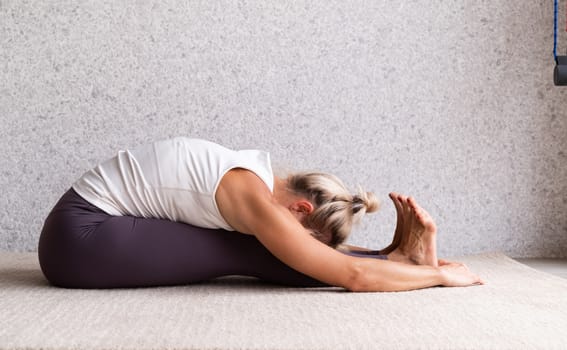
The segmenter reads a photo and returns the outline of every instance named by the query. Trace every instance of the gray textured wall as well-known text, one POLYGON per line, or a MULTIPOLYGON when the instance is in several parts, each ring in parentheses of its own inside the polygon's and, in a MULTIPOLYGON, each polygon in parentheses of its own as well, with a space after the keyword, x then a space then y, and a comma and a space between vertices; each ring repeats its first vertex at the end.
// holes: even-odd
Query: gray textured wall
POLYGON ((370 216, 356 231, 350 243, 379 247, 389 242, 394 226, 394 211, 385 194, 392 190, 414 195, 439 222, 439 253, 444 256, 498 250, 517 257, 567 257, 567 148, 567 89, 552 86, 552 1, 432 1, 308 1, 286 2, 246 1, 133 1, 46 1, 0 0, 0 107, 2 156, 0 160, 0 250, 35 251, 41 225, 52 205, 79 175, 121 149, 177 134, 207 138, 235 148, 261 148, 270 151, 275 162, 287 168, 318 169, 334 172, 352 186, 358 184, 375 191, 384 202, 383 210, 370 216))

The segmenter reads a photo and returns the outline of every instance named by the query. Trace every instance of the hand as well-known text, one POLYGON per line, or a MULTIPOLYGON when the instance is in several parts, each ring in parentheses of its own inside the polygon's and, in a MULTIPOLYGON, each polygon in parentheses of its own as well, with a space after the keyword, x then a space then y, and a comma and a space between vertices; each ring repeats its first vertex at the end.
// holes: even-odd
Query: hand
POLYGON ((477 275, 471 272, 468 267, 461 263, 445 261, 446 260, 439 260, 439 268, 443 277, 443 286, 452 287, 466 286, 477 285, 481 285, 485 282, 477 275))

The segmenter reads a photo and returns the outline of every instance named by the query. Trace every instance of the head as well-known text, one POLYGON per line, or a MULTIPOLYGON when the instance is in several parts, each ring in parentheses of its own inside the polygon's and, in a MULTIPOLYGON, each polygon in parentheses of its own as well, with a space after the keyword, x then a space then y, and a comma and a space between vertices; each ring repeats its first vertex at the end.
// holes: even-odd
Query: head
POLYGON ((289 175, 286 180, 286 189, 297 199, 291 204, 290 209, 305 227, 309 229, 314 237, 334 248, 344 242, 351 232, 353 225, 357 223, 365 213, 370 213, 378 210, 379 204, 374 194, 369 192, 364 192, 359 188, 358 194, 351 194, 339 178, 329 174, 314 172, 305 172, 289 175))

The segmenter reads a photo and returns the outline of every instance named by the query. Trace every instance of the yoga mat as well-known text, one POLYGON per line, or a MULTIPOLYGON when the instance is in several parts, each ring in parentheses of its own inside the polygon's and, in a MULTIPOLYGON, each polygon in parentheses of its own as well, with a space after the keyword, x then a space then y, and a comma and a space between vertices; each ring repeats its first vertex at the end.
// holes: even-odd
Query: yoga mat
POLYGON ((453 259, 465 263, 487 281, 487 285, 467 288, 447 288, 441 287, 398 293, 350 293, 338 288, 300 289, 266 284, 250 278, 228 277, 201 284, 171 287, 103 290, 71 290, 49 286, 42 276, 35 253, 0 253, 0 349, 409 349, 564 349, 567 345, 567 280, 535 270, 498 253, 489 253, 453 259))

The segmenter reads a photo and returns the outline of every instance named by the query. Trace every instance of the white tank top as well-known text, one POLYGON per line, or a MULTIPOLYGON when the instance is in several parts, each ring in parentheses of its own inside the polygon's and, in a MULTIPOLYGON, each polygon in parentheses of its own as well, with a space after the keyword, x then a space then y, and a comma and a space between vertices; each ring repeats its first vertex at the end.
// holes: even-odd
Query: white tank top
POLYGON ((163 140, 131 150, 119 151, 117 155, 83 174, 71 187, 86 200, 109 214, 117 216, 126 215, 150 218, 159 218, 182 222, 205 228, 218 228, 233 230, 220 214, 215 198, 216 191, 222 177, 231 169, 242 168, 252 171, 262 179, 273 194, 274 178, 269 153, 257 150, 247 150, 235 151, 205 140, 178 137, 168 140, 163 140))

